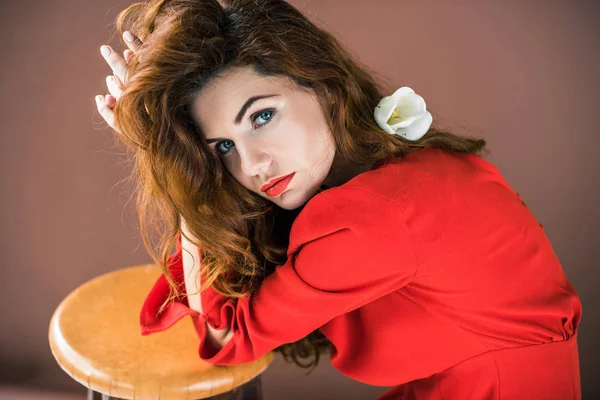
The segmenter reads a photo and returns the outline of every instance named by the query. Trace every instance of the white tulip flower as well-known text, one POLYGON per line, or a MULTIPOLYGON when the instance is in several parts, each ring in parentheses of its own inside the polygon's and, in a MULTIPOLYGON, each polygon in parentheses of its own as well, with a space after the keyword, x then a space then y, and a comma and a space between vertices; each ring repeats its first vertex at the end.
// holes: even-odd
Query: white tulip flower
POLYGON ((432 116, 426 109, 426 104, 423 98, 417 94, 409 87, 400 87, 393 95, 382 98, 378 105, 374 108, 374 116, 377 123, 382 129, 389 133, 401 136, 409 140, 417 140, 426 134, 432 123, 432 116))

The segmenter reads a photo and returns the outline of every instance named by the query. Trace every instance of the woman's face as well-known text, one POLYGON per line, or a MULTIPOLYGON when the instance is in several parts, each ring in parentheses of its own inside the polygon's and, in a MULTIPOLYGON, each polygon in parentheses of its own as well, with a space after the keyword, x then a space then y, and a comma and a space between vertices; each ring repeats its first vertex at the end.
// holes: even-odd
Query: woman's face
POLYGON ((334 142, 317 97, 313 91, 308 92, 295 86, 287 77, 264 77, 257 74, 252 67, 237 67, 214 79, 199 92, 192 106, 192 116, 205 135, 211 150, 219 155, 225 167, 237 181, 248 189, 273 202, 282 208, 292 210, 303 205, 320 190, 320 186, 324 184, 333 164, 335 153, 334 142), (290 174, 294 176, 265 191, 265 187, 277 179, 290 174))

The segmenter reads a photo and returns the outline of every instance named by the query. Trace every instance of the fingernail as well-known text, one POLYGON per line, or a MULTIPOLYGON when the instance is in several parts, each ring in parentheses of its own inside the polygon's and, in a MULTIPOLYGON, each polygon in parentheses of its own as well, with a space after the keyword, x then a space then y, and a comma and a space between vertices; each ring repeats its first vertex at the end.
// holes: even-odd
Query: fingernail
POLYGON ((124 33, 124 37, 126 41, 131 42, 135 41, 133 36, 129 31, 125 31, 124 33))
POLYGON ((103 97, 99 95, 98 94, 95 98, 97 104, 101 104, 102 98, 103 97))
POLYGON ((109 56, 111 53, 111 51, 109 47, 104 45, 102 46, 101 47, 101 52, 104 57, 109 56))
POLYGON ((114 79, 112 75, 111 76, 107 76, 106 79, 107 83, 112 83, 114 79))

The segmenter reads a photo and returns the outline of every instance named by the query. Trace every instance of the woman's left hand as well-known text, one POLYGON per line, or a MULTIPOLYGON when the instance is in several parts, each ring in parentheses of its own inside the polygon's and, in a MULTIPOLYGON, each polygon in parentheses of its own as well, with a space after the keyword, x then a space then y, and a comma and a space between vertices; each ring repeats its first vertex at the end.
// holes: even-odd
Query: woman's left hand
POLYGON ((99 112, 106 121, 115 131, 120 132, 116 127, 115 122, 113 109, 121 95, 123 91, 126 77, 127 65, 135 53, 142 44, 141 40, 126 30, 123 35, 124 40, 129 48, 125 50, 122 57, 109 46, 105 45, 101 46, 101 54, 112 69, 113 75, 106 76, 106 83, 110 94, 96 96, 96 101, 99 112))

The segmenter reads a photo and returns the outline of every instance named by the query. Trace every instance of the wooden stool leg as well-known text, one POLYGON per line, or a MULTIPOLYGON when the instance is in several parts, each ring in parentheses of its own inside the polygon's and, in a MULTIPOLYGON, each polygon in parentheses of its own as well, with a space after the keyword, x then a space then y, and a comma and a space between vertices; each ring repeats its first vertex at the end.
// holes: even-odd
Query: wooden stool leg
MULTIPOLYGON (((262 387, 261 376, 259 375, 253 379, 229 392, 224 393, 208 398, 208 400, 262 400, 262 387)), ((108 395, 93 391, 94 390, 87 388, 87 400, 117 400, 119 399, 108 395)))
POLYGON ((253 379, 240 387, 238 389, 242 394, 241 400, 262 400, 262 385, 261 376, 259 375, 253 379))
POLYGON ((119 399, 105 394, 100 393, 88 388, 87 393, 87 400, 117 400, 119 399))
POLYGON ((229 392, 224 393, 208 398, 208 400, 262 400, 262 389, 261 376, 259 375, 250 381, 236 388, 229 392))

